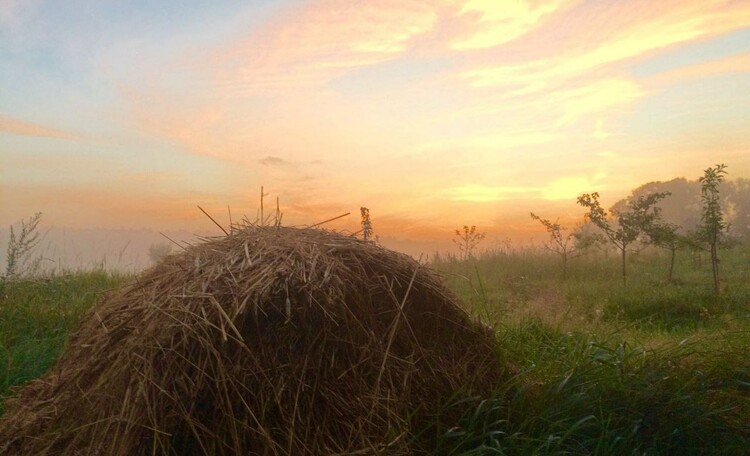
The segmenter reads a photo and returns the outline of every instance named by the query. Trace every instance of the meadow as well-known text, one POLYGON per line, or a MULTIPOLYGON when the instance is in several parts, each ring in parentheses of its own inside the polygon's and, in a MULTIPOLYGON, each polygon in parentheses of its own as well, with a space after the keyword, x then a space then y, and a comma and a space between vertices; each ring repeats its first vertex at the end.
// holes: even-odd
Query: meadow
MULTIPOLYGON (((413 438, 429 441, 436 455, 560 454, 635 455, 700 454, 747 454, 750 440, 750 248, 737 247, 721 252, 722 294, 713 292, 709 262, 686 251, 679 251, 672 281, 666 281, 668 257, 656 249, 629 256, 628 287, 621 285, 618 255, 593 252, 570 261, 567 280, 562 280, 558 258, 541 249, 505 247, 463 261, 451 256, 432 256, 430 266, 440 271, 471 314, 494 328, 499 342, 498 357, 513 373, 491 397, 459 398, 445 405, 447 413, 461 417, 451 429, 431 426, 413 438)), ((85 313, 106 292, 133 278, 99 270, 59 275, 51 278, 0 282, 0 403, 15 387, 46 372, 64 346, 68 334, 85 313)))

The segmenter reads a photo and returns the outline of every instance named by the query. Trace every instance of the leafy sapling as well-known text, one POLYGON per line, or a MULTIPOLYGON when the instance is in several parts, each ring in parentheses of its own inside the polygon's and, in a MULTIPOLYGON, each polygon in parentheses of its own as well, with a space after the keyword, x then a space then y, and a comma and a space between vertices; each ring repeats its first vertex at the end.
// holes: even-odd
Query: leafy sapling
POLYGON ((543 219, 532 212, 530 214, 531 218, 540 222, 546 229, 550 237, 550 241, 544 244, 546 249, 560 256, 562 264, 562 277, 563 281, 567 279, 567 262, 577 250, 575 244, 572 242, 573 238, 573 234, 563 234, 567 229, 561 225, 556 221, 554 223, 547 219, 543 219))
POLYGON ((698 239, 706 245, 706 249, 710 252, 714 286, 714 290, 718 295, 720 288, 718 247, 729 226, 724 220, 720 202, 719 187, 727 173, 725 164, 718 164, 705 170, 703 176, 698 179, 701 185, 701 199, 702 203, 701 224, 697 229, 698 239))
POLYGON ((660 220, 660 211, 656 204, 661 200, 669 196, 670 192, 659 192, 640 197, 627 203, 628 210, 609 213, 616 220, 610 220, 607 215, 607 211, 600 206, 598 192, 583 194, 577 198, 578 204, 589 210, 585 217, 603 231, 608 240, 616 247, 620 254, 623 285, 627 285, 626 253, 653 224, 660 220))

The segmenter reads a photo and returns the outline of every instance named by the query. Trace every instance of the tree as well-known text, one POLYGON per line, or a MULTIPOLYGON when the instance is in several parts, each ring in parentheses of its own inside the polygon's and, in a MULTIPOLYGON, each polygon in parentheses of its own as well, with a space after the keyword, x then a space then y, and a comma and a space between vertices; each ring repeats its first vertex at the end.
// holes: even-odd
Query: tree
POLYGON ((583 223, 578 224, 573 230, 571 234, 575 250, 582 254, 594 248, 601 249, 602 247, 606 247, 608 240, 602 234, 598 232, 598 228, 585 218, 583 223))
POLYGON ((572 234, 564 235, 563 232, 568 230, 557 222, 552 223, 549 219, 544 219, 531 212, 530 214, 531 218, 540 222, 546 229, 550 237, 550 242, 545 243, 545 248, 550 251, 555 253, 561 258, 562 264, 562 276, 563 282, 567 277, 567 263, 569 258, 575 253, 576 249, 575 244, 571 244, 572 234))
POLYGON ((41 258, 33 260, 29 266, 29 256, 31 252, 40 240, 37 228, 42 216, 42 212, 38 212, 27 220, 21 220, 21 231, 17 235, 12 225, 10 228, 10 236, 7 251, 7 257, 5 278, 13 278, 38 268, 41 260, 41 258))
POLYGON ((634 189, 629 196, 618 201, 610 209, 615 212, 628 210, 627 203, 639 197, 661 192, 668 192, 670 197, 659 202, 660 215, 663 220, 678 225, 685 231, 693 230, 698 225, 700 218, 700 186, 697 180, 691 181, 684 178, 676 178, 669 181, 661 182, 649 182, 634 189))
POLYGON ((710 253, 715 293, 720 293, 718 246, 722 236, 726 231, 728 227, 724 220, 720 203, 719 186, 727 173, 725 164, 718 164, 713 167, 708 168, 704 170, 704 174, 699 180, 701 187, 701 199, 702 203, 701 224, 698 228, 697 232, 699 239, 703 241, 707 246, 710 253))
POLYGON ((653 223, 651 226, 646 227, 646 232, 651 244, 669 251, 670 253, 670 261, 668 271, 668 281, 672 282, 676 253, 677 250, 685 246, 687 242, 685 238, 678 233, 680 226, 667 222, 661 221, 653 223))
POLYGON ((627 285, 626 253, 631 245, 637 241, 659 218, 659 209, 654 205, 670 194, 666 192, 661 192, 639 197, 627 203, 627 210, 611 211, 610 215, 616 217, 616 225, 612 225, 607 217, 607 213, 601 206, 599 202, 599 194, 595 192, 590 194, 583 194, 577 198, 578 204, 588 209, 586 218, 603 231, 607 238, 620 252, 623 285, 627 285))
POLYGON ((476 247, 485 237, 485 233, 481 233, 477 231, 476 226, 470 226, 464 225, 462 230, 456 229, 455 234, 458 239, 453 239, 453 242, 458 245, 461 255, 461 259, 466 260, 473 256, 473 252, 476 247))

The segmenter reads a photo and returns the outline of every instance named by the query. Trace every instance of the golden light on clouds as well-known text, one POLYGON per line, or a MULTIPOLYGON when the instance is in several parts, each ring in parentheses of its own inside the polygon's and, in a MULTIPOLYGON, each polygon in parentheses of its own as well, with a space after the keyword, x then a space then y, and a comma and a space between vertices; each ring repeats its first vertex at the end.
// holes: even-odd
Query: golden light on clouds
POLYGON ((550 201, 575 200, 577 196, 600 184, 607 176, 607 172, 599 172, 591 178, 580 176, 557 178, 545 186, 539 187, 532 186, 526 187, 520 187, 488 186, 476 184, 472 184, 446 189, 443 193, 453 201, 462 201, 482 203, 495 202, 511 199, 536 199, 540 198, 550 201))
POLYGON ((461 17, 477 17, 472 25, 474 26, 466 38, 456 40, 450 45, 454 49, 463 50, 492 48, 513 40, 534 29, 544 17, 559 10, 563 7, 578 2, 569 0, 551 0, 544 2, 535 2, 511 0, 469 0, 462 5, 460 12, 461 17))
POLYGON ((733 177, 750 176, 750 131, 750 2, 723 0, 629 0, 600 2, 576 0, 376 0, 364 2, 325 0, 270 2, 153 2, 116 14, 103 3, 93 3, 85 20, 55 1, 15 0, 0 15, 0 83, 15 90, 0 93, 0 174, 4 209, 0 221, 7 224, 37 210, 54 214, 57 225, 187 227, 201 218, 194 204, 223 211, 227 204, 252 215, 261 184, 280 199, 290 222, 307 223, 368 206, 383 235, 450 233, 450 224, 486 223, 485 230, 497 233, 524 224, 529 208, 539 205, 561 217, 580 217, 574 198, 582 192, 598 191, 612 203, 646 181, 684 176, 692 179, 713 162, 728 162, 733 177))
POLYGON ((449 198, 456 201, 485 202, 501 201, 515 195, 523 195, 535 190, 523 187, 493 187, 473 184, 447 189, 445 193, 449 198))
POLYGON ((269 90, 308 86, 323 83, 350 70, 383 62, 394 58, 406 50, 411 40, 433 29, 437 17, 435 12, 423 2, 411 1, 383 1, 354 3, 344 0, 326 0, 307 4, 284 12, 279 17, 230 47, 219 52, 219 83, 231 90, 269 90))
POLYGON ((589 189, 598 187, 607 176, 606 172, 599 172, 590 178, 579 176, 559 178, 551 182, 545 188, 541 189, 541 197, 547 200, 556 201, 569 200, 575 200, 578 195, 590 191, 589 189))
POLYGON ((633 81, 622 78, 613 78, 598 81, 589 85, 568 91, 555 92, 551 96, 552 101, 563 107, 563 115, 559 120, 560 125, 577 120, 586 114, 597 113, 622 105, 626 105, 643 96, 644 92, 638 84, 633 81))

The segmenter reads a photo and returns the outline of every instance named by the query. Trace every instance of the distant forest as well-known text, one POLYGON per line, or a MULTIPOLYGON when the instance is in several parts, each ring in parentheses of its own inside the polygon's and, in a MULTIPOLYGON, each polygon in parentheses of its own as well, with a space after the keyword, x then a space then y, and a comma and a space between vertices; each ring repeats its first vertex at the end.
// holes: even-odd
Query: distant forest
MULTIPOLYGON (((645 184, 635 189, 628 198, 619 201, 613 205, 611 209, 616 212, 625 210, 627 203, 640 197, 659 192, 669 192, 672 193, 656 205, 662 209, 662 216, 665 221, 680 226, 679 233, 686 234, 695 230, 701 221, 701 193, 700 184, 697 180, 691 181, 684 178, 677 178, 666 182, 653 182, 645 184)), ((731 181, 725 181, 720 184, 720 198, 725 220, 729 226, 724 240, 731 243, 737 242, 750 243, 750 179, 739 178, 731 181)))

